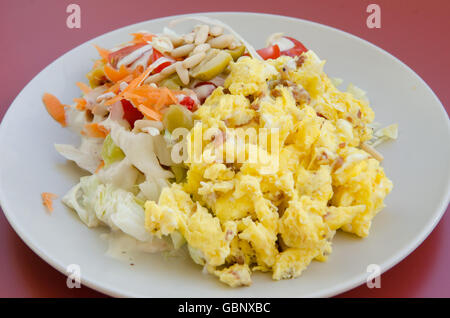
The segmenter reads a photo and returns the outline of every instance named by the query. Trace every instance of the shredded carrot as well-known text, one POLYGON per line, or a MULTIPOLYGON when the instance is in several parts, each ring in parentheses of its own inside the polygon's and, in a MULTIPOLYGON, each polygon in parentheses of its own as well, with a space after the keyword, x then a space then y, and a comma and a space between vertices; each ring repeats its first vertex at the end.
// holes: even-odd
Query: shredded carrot
POLYGON ((89 87, 89 86, 82 82, 76 82, 76 84, 84 94, 87 94, 93 90, 89 87))
POLYGON ((135 43, 145 43, 152 40, 154 36, 153 34, 137 33, 133 33, 131 34, 134 38, 132 42, 135 43))
POLYGON ((106 137, 109 133, 109 132, 105 127, 100 124, 96 123, 90 123, 85 125, 85 130, 81 132, 85 134, 82 135, 85 135, 89 137, 98 138, 106 138, 106 137))
POLYGON ((134 100, 138 101, 145 102, 146 98, 139 95, 127 92, 124 94, 124 98, 128 100, 134 100))
POLYGON ((152 69, 148 68, 147 69, 144 73, 143 73, 131 81, 129 84, 122 93, 108 100, 108 101, 104 104, 108 106, 113 104, 123 99, 123 94, 141 85, 143 81, 147 78, 147 76, 151 73, 152 69))
POLYGON ((115 94, 119 91, 121 82, 125 82, 124 81, 120 81, 115 83, 106 90, 105 93, 112 92, 115 94))
POLYGON ((136 77, 143 73, 144 71, 144 67, 143 65, 139 65, 134 69, 133 73, 135 77, 136 77))
POLYGON ((144 105, 140 104, 137 108, 140 112, 151 119, 158 120, 156 121, 161 121, 162 119, 162 115, 159 113, 144 105))
POLYGON ((156 102, 154 106, 157 110, 161 109, 164 105, 166 98, 166 93, 163 91, 161 95, 158 97, 156 102))
POLYGON ((116 93, 116 96, 105 102, 105 105, 109 106, 124 99, 128 100, 134 105, 138 105, 137 109, 143 113, 147 117, 160 121, 162 117, 161 111, 166 107, 177 102, 173 92, 166 87, 159 88, 148 85, 142 85, 146 78, 150 75, 153 70, 149 66, 145 71, 141 73, 140 70, 134 71, 130 74, 128 70, 124 67, 118 70, 116 70, 107 65, 104 69, 106 74, 112 81, 116 80, 118 81, 107 90, 116 93), (120 84, 119 82, 127 82, 128 86, 123 91, 119 92, 120 84), (117 73, 123 72, 120 76, 117 73))
POLYGON ((144 71, 144 67, 141 65, 139 65, 139 66, 135 68, 132 72, 132 77, 133 79, 141 75, 144 71))
POLYGON ((124 93, 123 97, 128 100, 134 105, 141 105, 140 107, 136 107, 146 116, 158 120, 162 117, 162 110, 168 106, 176 103, 176 99, 174 95, 168 88, 164 87, 159 88, 146 85, 145 85, 132 89, 124 93))
POLYGON ((45 192, 41 194, 43 206, 44 205, 50 213, 53 212, 53 199, 57 198, 57 195, 52 193, 46 192, 45 192))
POLYGON ((93 46, 97 49, 97 50, 102 59, 106 62, 108 61, 109 53, 111 53, 107 50, 96 45, 93 46))
POLYGON ((124 78, 123 81, 129 83, 136 77, 139 75, 134 75, 134 73, 124 78))
POLYGON ((101 161, 95 172, 96 173, 98 173, 105 165, 105 163, 102 159, 101 161))
POLYGON ((117 94, 120 88, 120 84, 123 82, 126 82, 123 80, 115 83, 106 90, 105 93, 110 92, 114 92, 112 93, 117 94))
POLYGON ((173 103, 177 103, 178 102, 176 97, 174 95, 169 88, 165 87, 164 88, 166 91, 168 99, 173 103))
POLYGON ((130 74, 130 73, 127 68, 123 65, 117 70, 106 64, 104 67, 104 72, 108 79, 113 82, 117 82, 121 80, 130 74))
POLYGON ((42 98, 42 100, 47 110, 51 117, 63 126, 63 127, 66 126, 65 109, 67 105, 63 105, 54 95, 47 93, 45 93, 42 98))
POLYGON ((74 98, 74 102, 77 103, 75 107, 76 107, 76 109, 81 111, 85 110, 87 103, 87 101, 83 98, 74 98))
POLYGON ((105 104, 106 106, 110 106, 123 99, 123 92, 119 94, 118 94, 114 97, 106 101, 105 104))

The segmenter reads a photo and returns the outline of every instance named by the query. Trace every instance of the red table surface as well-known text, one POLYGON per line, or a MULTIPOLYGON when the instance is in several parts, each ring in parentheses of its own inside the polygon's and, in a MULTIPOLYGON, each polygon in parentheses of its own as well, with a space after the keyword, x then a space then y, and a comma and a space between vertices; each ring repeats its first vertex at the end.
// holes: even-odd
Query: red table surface
MULTIPOLYGON (((450 1, 446 0, 367 0, 308 0, 246 1, 238 0, 216 1, 183 1, 173 0, 164 2, 129 0, 125 1, 103 0, 20 0, 2 0, 0 4, 1 89, 0 120, 16 96, 31 79, 47 65, 69 50, 98 35, 134 23, 165 16, 195 12, 218 11, 249 11, 285 15, 322 23, 351 33, 369 41, 391 53, 415 70, 430 86, 438 96, 449 113, 450 97, 448 74, 450 67, 448 33, 450 29, 450 1), (81 29, 67 29, 66 24, 66 8, 71 2, 80 5, 82 21, 81 29), (372 2, 381 6, 382 29, 369 29, 366 25, 366 8, 372 2)), ((450 297, 450 244, 450 217, 447 212, 431 234, 411 255, 381 276, 381 289, 370 289, 363 285, 345 293, 339 297, 450 297)), ((79 289, 67 289, 65 277, 42 260, 27 247, 11 228, 4 215, 0 214, 0 297, 104 297, 104 295, 84 286, 79 289)))

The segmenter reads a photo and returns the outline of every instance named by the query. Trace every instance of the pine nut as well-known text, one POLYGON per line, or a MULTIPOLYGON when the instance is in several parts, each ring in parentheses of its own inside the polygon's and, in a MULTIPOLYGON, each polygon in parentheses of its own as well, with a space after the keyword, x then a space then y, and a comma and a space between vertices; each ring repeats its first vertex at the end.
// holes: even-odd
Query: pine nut
POLYGON ((172 43, 174 47, 177 47, 183 44, 184 41, 183 38, 175 35, 169 34, 165 35, 169 38, 172 43))
POLYGON ((234 41, 227 47, 231 50, 232 50, 238 47, 238 44, 234 41))
POLYGON ((193 33, 188 33, 190 34, 186 34, 183 36, 183 40, 188 44, 190 44, 194 42, 194 38, 195 34, 193 33))
POLYGON ((165 76, 163 74, 159 73, 152 75, 147 78, 144 83, 147 84, 159 82, 161 80, 165 78, 165 76))
POLYGON ((227 35, 222 35, 213 39, 212 39, 208 42, 211 46, 212 48, 223 49, 229 46, 234 40, 234 39, 233 35, 229 34, 225 34, 227 35))
POLYGON ((116 94, 112 92, 108 92, 98 96, 96 100, 97 103, 99 103, 105 100, 111 99, 112 98, 116 96, 116 94))
POLYGON ((182 62, 183 67, 187 69, 190 68, 191 68, 197 65, 204 59, 206 55, 204 52, 200 52, 200 53, 195 54, 186 59, 182 62))
POLYGON ((202 44, 201 44, 195 47, 195 48, 192 52, 193 54, 197 54, 198 53, 207 51, 211 47, 208 43, 204 43, 202 44))
POLYGON ((224 30, 223 29, 222 27, 218 26, 213 26, 210 28, 210 32, 209 32, 212 36, 216 37, 222 35, 224 30))
POLYGON ((177 57, 182 57, 188 55, 195 47, 195 45, 193 44, 186 44, 174 49, 171 53, 172 57, 179 58, 177 57))
POLYGON ((365 151, 371 155, 374 158, 380 162, 383 161, 384 158, 382 154, 380 153, 374 148, 372 146, 365 143, 362 143, 361 145, 361 149, 365 151))
POLYGON ((170 65, 164 68, 160 73, 165 76, 167 76, 173 74, 176 70, 176 64, 180 62, 176 62, 176 63, 170 65))
POLYGON ((161 37, 156 37, 152 39, 151 45, 159 51, 164 53, 165 52, 171 52, 173 49, 174 48, 172 43, 170 39, 168 37, 164 36, 159 36, 161 37))
POLYGON ((197 45, 204 43, 207 40, 209 32, 209 26, 207 25, 200 25, 195 35, 195 42, 193 42, 197 45))
POLYGON ((180 79, 184 85, 187 85, 189 82, 189 74, 187 69, 183 67, 182 63, 176 63, 176 71, 180 79))

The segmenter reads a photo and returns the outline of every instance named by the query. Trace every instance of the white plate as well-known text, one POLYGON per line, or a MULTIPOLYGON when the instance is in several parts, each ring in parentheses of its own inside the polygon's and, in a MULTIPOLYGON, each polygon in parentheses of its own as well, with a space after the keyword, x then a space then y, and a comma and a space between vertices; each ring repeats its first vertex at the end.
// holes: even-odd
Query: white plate
POLYGON ((48 66, 27 85, 11 105, 0 127, 0 200, 5 214, 18 235, 40 256, 52 266, 64 273, 69 264, 80 264, 82 281, 85 285, 114 296, 207 297, 276 297, 331 296, 352 288, 366 281, 368 264, 378 264, 384 272, 411 253, 427 236, 439 221, 449 202, 450 158, 450 127, 448 117, 441 104, 429 87, 410 69, 391 55, 369 43, 349 34, 315 23, 281 16, 245 13, 212 13, 207 15, 227 22, 256 47, 263 47, 267 36, 274 32, 284 31, 297 38, 327 61, 326 71, 330 76, 343 78, 346 85, 351 82, 368 91, 377 121, 385 124, 399 123, 399 140, 379 147, 385 158, 384 165, 387 175, 394 183, 394 189, 386 201, 387 207, 375 218, 369 238, 361 239, 340 233, 335 240, 333 253, 327 263, 314 262, 299 279, 275 282, 266 274, 256 273, 252 287, 232 289, 218 282, 216 278, 202 274, 201 268, 188 259, 168 259, 158 254, 150 255, 134 261, 134 266, 104 256, 107 244, 99 238, 100 230, 90 230, 78 220, 74 213, 57 201, 53 215, 47 214, 41 204, 40 193, 46 191, 62 195, 79 180, 80 170, 69 164, 54 150, 53 143, 69 143, 78 141, 69 131, 61 128, 47 114, 41 102, 43 92, 51 92, 67 103, 80 94, 74 82, 83 80, 97 54, 92 44, 109 47, 129 39, 128 33, 145 29, 159 32, 173 17, 144 22, 111 32, 88 42, 70 51, 48 66))

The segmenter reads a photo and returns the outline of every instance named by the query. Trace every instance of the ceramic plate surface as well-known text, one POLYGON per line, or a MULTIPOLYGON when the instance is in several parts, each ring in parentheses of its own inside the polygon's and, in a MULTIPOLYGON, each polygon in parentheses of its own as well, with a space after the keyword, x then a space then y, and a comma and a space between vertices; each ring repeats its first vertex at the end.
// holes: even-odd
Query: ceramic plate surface
MULTIPOLYGON (((244 13, 212 13, 204 15, 220 19, 229 24, 257 48, 263 47, 267 36, 275 32, 286 32, 299 39, 322 58, 327 60, 325 70, 330 76, 344 79, 343 88, 350 82, 367 91, 378 122, 385 124, 399 123, 399 140, 381 145, 378 149, 386 156, 383 163, 387 176, 394 182, 394 189, 385 201, 387 206, 374 220, 370 236, 363 240, 340 232, 334 241, 334 250, 327 263, 314 262, 298 279, 274 282, 269 274, 255 273, 252 287, 232 289, 218 282, 216 278, 202 273, 202 269, 187 258, 167 258, 157 254, 144 256, 134 261, 135 266, 104 256, 108 244, 99 237, 102 230, 92 230, 83 225, 72 211, 56 200, 53 214, 46 213, 42 205, 40 194, 46 191, 56 193, 61 197, 78 181, 81 171, 64 160, 54 149, 53 143, 78 143, 77 138, 52 120, 41 103, 41 95, 48 90, 67 104, 80 94, 75 82, 84 80, 97 53, 92 44, 108 47, 130 40, 129 34, 144 29, 159 33, 173 17, 164 18, 141 23, 111 32, 85 43, 60 57, 41 72, 25 87, 10 107, 0 126, 0 201, 5 214, 16 232, 37 254, 54 267, 65 274, 68 264, 78 264, 81 269, 82 283, 112 296, 207 297, 277 297, 332 296, 366 282, 368 264, 378 264, 384 272, 411 253, 428 235, 442 216, 449 202, 450 156, 450 127, 448 117, 439 100, 425 82, 406 66, 388 53, 367 42, 349 34, 315 23, 280 16, 244 13)), ((184 32, 193 24, 187 23, 176 28, 184 32)))

